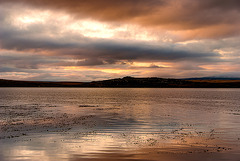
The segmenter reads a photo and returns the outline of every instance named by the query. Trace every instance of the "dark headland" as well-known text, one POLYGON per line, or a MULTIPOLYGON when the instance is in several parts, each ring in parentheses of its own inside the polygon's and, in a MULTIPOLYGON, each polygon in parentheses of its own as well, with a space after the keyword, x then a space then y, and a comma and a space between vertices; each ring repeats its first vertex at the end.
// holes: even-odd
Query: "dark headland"
POLYGON ((84 82, 57 82, 35 81, 24 81, 10 80, 0 79, 0 87, 108 87, 115 88, 113 87, 120 88, 174 88, 240 88, 240 79, 225 79, 217 78, 213 79, 213 78, 183 79, 167 79, 154 77, 144 78, 125 77, 123 78, 112 79, 100 81, 84 82))

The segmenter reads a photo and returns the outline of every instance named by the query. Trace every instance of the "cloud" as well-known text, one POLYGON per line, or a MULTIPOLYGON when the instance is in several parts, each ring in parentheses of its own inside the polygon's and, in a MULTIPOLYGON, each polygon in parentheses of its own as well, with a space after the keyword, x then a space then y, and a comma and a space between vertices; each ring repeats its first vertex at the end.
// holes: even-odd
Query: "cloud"
POLYGON ((6 66, 10 67, 9 66, 21 69, 35 69, 33 70, 39 69, 39 66, 47 66, 45 65, 51 66, 52 64, 52 66, 60 62, 64 62, 65 60, 62 58, 47 56, 45 56, 34 54, 19 52, 14 52, 6 51, 4 52, 0 52, 0 64, 6 66))
MULTIPOLYGON (((68 43, 62 43, 61 40, 52 40, 47 37, 45 39, 41 39, 29 37, 27 38, 14 36, 16 37, 10 36, 6 37, 1 41, 1 45, 3 49, 15 50, 24 51, 31 51, 31 50, 40 52, 43 51, 51 53, 51 55, 59 56, 63 56, 71 58, 80 59, 86 59, 83 61, 79 61, 76 65, 92 65, 113 64, 116 62, 124 60, 127 61, 151 61, 155 62, 160 61, 175 61, 185 59, 185 60, 208 61, 206 60, 213 61, 211 58, 215 58, 215 62, 220 54, 213 53, 209 53, 190 51, 180 49, 172 47, 173 48, 164 47, 138 42, 131 42, 112 41, 101 39, 89 39, 85 41, 81 40, 80 43, 77 43, 69 41, 68 43)), ((16 33, 12 32, 16 35, 16 33)))
POLYGON ((67 0, 51 0, 53 1, 45 0, 20 0, 22 1, 14 0, 0 0, 1 3, 15 3, 33 6, 39 8, 49 9, 66 12, 76 18, 74 19, 85 18, 90 18, 96 20, 103 21, 115 24, 126 23, 136 24, 150 28, 163 28, 174 31, 182 31, 181 35, 184 36, 186 31, 191 30, 189 37, 204 38, 217 38, 233 36, 240 33, 238 29, 240 12, 240 5, 238 0, 226 0, 228 1, 210 0, 206 1, 200 0, 146 0, 133 0, 123 1, 101 0, 75 0, 71 1, 67 0))
POLYGON ((0 73, 9 72, 16 72, 16 69, 15 68, 1 67, 0 65, 0 73))
MULTIPOLYGON (((215 61, 220 61, 219 54, 209 51, 205 52, 192 50, 186 50, 178 45, 162 44, 162 45, 150 42, 145 42, 134 40, 125 40, 93 38, 83 36, 81 33, 76 34, 68 31, 61 32, 62 30, 62 26, 58 26, 37 22, 30 25, 25 29, 20 29, 7 21, 0 21, 1 28, 0 33, 0 45, 2 49, 9 50, 15 50, 19 52, 33 53, 24 57, 24 53, 21 57, 15 55, 11 60, 9 56, 1 59, 3 59, 14 64, 21 68, 38 68, 38 64, 50 64, 61 65, 89 66, 93 66, 111 64, 115 64, 119 62, 131 62, 135 61, 140 62, 153 62, 172 61, 174 62, 183 60, 212 62, 215 61), (71 59, 76 60, 69 62, 64 59, 71 59), (38 56, 30 56, 32 55, 40 55, 38 56), (48 34, 50 33, 57 33, 55 34, 48 34), (30 63, 25 63, 27 61, 30 63)), ((11 11, 5 11, 5 14, 11 11)))
POLYGON ((132 0, 124 1, 102 0, 75 0, 71 1, 63 0, 54 1, 40 0, 0 0, 0 62, 1 66, 0 71, 2 76, 9 78, 21 77, 21 79, 48 80, 97 80, 128 75, 137 76, 168 76, 175 77, 204 76, 212 74, 220 74, 227 71, 232 72, 239 70, 239 53, 240 49, 239 44, 239 23, 240 9, 238 1, 231 0, 227 1, 211 0, 207 1, 197 0, 193 1, 187 0, 132 0))
POLYGON ((147 68, 165 68, 154 64, 152 64, 147 68))
POLYGON ((101 59, 100 61, 97 57, 97 59, 86 59, 82 61, 79 61, 75 64, 78 66, 90 66, 103 65, 104 63, 101 59))

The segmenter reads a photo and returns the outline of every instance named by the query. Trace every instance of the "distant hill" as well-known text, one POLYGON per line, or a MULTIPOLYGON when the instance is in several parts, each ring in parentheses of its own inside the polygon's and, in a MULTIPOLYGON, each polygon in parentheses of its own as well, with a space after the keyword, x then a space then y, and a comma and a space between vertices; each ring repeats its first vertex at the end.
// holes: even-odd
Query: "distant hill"
POLYGON ((203 77, 199 78, 186 78, 182 80, 240 80, 240 78, 235 77, 237 78, 231 77, 203 77))
POLYGON ((125 77, 123 78, 112 79, 100 81, 84 82, 54 82, 32 81, 22 81, 8 80, 0 79, 0 87, 98 87, 123 88, 240 88, 240 78, 239 80, 235 79, 233 80, 219 79, 197 79, 191 78, 193 79, 167 79, 154 77, 146 78, 125 77))

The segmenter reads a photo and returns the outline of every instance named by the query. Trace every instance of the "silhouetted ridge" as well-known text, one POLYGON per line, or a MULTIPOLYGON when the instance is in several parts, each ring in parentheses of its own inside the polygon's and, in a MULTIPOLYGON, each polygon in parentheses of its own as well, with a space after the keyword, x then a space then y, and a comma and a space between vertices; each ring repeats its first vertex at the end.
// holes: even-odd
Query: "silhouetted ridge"
POLYGON ((120 78, 100 81, 86 82, 52 82, 30 81, 22 81, 8 80, 0 79, 0 87, 96 87, 127 88, 131 88, 129 87, 136 88, 240 88, 240 80, 212 80, 206 79, 208 80, 200 79, 187 80, 179 79, 167 79, 154 77, 144 78, 136 78, 128 76, 126 77, 120 78))

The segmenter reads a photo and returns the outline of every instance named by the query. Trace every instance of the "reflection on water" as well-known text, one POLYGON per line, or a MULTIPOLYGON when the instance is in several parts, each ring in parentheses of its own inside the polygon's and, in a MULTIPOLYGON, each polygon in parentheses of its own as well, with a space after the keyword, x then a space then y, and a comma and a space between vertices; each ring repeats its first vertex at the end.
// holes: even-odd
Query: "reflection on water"
POLYGON ((0 160, 6 161, 25 160, 44 160, 48 161, 61 160, 79 161, 124 160, 168 160, 172 161, 203 160, 238 160, 240 156, 240 89, 129 89, 57 88, 0 88, 0 160))

